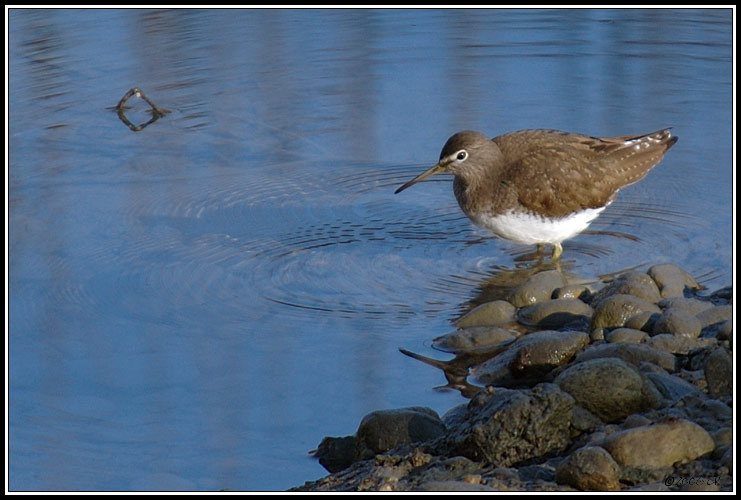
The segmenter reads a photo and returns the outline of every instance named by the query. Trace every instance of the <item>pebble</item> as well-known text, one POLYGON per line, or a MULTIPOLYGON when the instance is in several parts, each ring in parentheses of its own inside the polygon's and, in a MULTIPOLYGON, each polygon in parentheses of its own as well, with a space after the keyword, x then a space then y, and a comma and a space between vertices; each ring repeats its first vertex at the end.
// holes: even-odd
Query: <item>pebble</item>
POLYGON ((665 298, 658 302, 658 306, 665 310, 674 308, 683 310, 694 316, 704 311, 713 307, 712 303, 708 301, 693 298, 677 297, 668 297, 670 298, 665 298))
POLYGON ((587 446, 577 450, 559 464, 556 470, 556 480, 583 491, 617 491, 621 489, 621 485, 619 481, 620 473, 620 468, 610 454, 603 448, 596 446, 587 446))
POLYGON ((619 342, 638 343, 645 342, 649 337, 647 333, 642 331, 630 328, 618 328, 605 335, 605 340, 612 343, 619 342))
POLYGON ((679 335, 694 338, 699 337, 702 329, 700 321, 693 314, 681 309, 671 308, 664 311, 664 313, 656 319, 653 328, 653 333, 671 333, 675 335, 679 335))
POLYGON ((448 352, 459 352, 463 350, 478 347, 493 345, 515 338, 514 332, 496 327, 486 326, 464 328, 456 331, 433 339, 433 347, 440 350, 448 352))
POLYGON ((653 312, 645 311, 647 312, 642 312, 630 317, 625 323, 625 327, 648 332, 653 332, 653 325, 660 315, 658 312, 653 312))
POLYGON ((575 364, 567 368, 555 378, 555 382, 561 389, 568 393, 582 406, 605 422, 617 422, 634 413, 659 406, 662 398, 655 386, 631 365, 618 358, 599 358, 575 364))
POLYGON ((609 344, 591 345, 582 352, 577 354, 576 361, 579 362, 589 359, 612 357, 620 358, 638 368, 644 362, 648 362, 661 367, 669 371, 675 371, 677 362, 675 357, 670 353, 655 349, 648 345, 643 344, 621 343, 607 343, 609 344))
POLYGON ((576 299, 587 300, 587 297, 589 297, 589 291, 587 287, 583 285, 573 284, 575 285, 567 285, 560 287, 554 291, 553 298, 556 299, 576 299))
POLYGON ((566 279, 560 271, 550 270, 538 273, 528 278, 523 283, 512 290, 508 299, 511 304, 516 307, 522 307, 534 304, 543 301, 550 300, 555 290, 567 284, 566 279))
POLYGON ((655 282, 647 273, 633 271, 622 274, 614 279, 611 283, 595 294, 592 300, 593 304, 597 305, 606 298, 619 294, 628 295, 639 298, 651 303, 658 302, 662 297, 655 282))
POLYGON ((591 307, 578 299, 570 299, 564 298, 541 302, 520 309, 518 313, 518 320, 522 323, 529 326, 535 326, 541 328, 559 328, 576 320, 591 318, 593 311, 591 307))
POLYGON ((457 328, 464 328, 478 326, 491 326, 502 325, 515 320, 515 307, 507 301, 501 300, 497 300, 481 304, 460 318, 456 323, 457 328))
POLYGON ((733 317, 733 306, 729 305, 721 305, 708 309, 697 314, 696 318, 700 321, 702 328, 705 328, 720 322, 728 321, 732 321, 733 317))
POLYGON ((442 435, 445 431, 445 426, 435 411, 424 407, 410 407, 401 409, 381 410, 371 412, 363 418, 356 433, 355 460, 362 460, 371 458, 378 453, 382 453, 403 444, 426 441, 442 435))
POLYGON ((674 354, 687 354, 694 349, 711 346, 717 343, 717 339, 713 338, 693 338, 681 335, 667 334, 659 334, 651 337, 647 342, 649 346, 657 350, 664 351, 674 354))
POLYGON ((704 366, 704 372, 710 397, 715 398, 719 398, 732 395, 733 389, 733 362, 730 356, 723 347, 718 347, 706 358, 704 366))
POLYGON ((704 398, 705 394, 696 386, 675 375, 658 373, 646 373, 646 377, 652 381, 664 398, 672 402, 676 402, 690 394, 696 395, 698 397, 704 398))
POLYGON ((701 288, 691 275, 677 266, 672 264, 661 264, 650 267, 647 273, 655 282, 658 286, 662 297, 683 297, 685 288, 689 288, 695 290, 701 288))
POLYGON ((686 463, 713 451, 715 445, 711 436, 701 426, 683 419, 630 429, 611 435, 604 439, 598 444, 608 451, 618 464, 625 467, 631 467, 639 469, 660 469, 670 467, 677 463, 686 463))
POLYGON ((657 313, 661 312, 660 308, 654 304, 643 299, 629 295, 618 294, 610 296, 599 302, 592 317, 592 328, 604 327, 607 328, 616 328, 623 327, 628 319, 637 314, 645 312, 657 313))

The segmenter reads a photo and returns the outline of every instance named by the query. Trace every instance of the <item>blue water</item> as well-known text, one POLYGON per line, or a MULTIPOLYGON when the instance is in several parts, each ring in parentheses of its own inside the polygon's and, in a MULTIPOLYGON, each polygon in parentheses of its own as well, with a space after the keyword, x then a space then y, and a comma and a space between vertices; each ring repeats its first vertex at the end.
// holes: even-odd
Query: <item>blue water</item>
MULTIPOLYGON (((450 323, 493 272, 517 267, 517 257, 531 249, 495 239, 470 224, 457 207, 448 177, 425 183, 394 196, 394 189, 434 163, 447 137, 457 130, 474 129, 493 135, 525 128, 553 128, 604 136, 651 132, 671 125, 680 141, 642 182, 626 189, 587 233, 565 243, 564 259, 574 273, 589 278, 639 265, 671 261, 687 269, 711 290, 732 283, 732 12, 728 10, 205 10, 9 10, 8 247, 9 489, 19 490, 282 490, 326 474, 307 454, 326 435, 352 434, 365 413, 383 408, 423 405, 442 413, 464 400, 458 394, 432 390, 445 382, 439 372, 399 354, 397 347, 430 353, 429 339, 452 330, 450 323), (112 107, 134 86, 170 113, 136 133, 123 124, 112 107)), ((142 99, 131 98, 129 116, 140 124, 151 118, 142 99)))

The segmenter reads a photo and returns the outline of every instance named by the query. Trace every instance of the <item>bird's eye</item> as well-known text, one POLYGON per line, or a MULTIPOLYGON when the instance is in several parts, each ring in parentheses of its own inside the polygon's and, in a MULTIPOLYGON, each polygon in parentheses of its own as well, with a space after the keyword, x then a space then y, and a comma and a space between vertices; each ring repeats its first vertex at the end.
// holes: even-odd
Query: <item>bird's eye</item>
POLYGON ((461 162, 467 159, 468 155, 467 151, 463 150, 460 150, 456 155, 456 160, 460 162, 461 162))

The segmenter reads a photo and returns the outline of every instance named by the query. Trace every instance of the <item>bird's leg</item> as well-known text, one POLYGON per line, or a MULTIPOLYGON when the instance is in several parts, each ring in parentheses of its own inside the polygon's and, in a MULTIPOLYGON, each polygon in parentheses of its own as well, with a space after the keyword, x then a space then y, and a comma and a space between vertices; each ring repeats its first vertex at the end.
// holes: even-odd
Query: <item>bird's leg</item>
POLYGON ((563 250, 561 243, 555 243, 553 246, 552 260, 555 261, 560 260, 563 250))

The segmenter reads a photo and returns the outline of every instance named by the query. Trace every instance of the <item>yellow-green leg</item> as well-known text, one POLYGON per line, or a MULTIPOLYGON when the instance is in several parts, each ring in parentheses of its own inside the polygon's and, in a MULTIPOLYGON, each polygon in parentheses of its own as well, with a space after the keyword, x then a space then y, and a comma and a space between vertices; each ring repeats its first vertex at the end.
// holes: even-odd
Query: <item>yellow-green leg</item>
POLYGON ((563 250, 562 245, 559 243, 555 243, 553 246, 552 260, 559 260, 562 254, 563 250))

